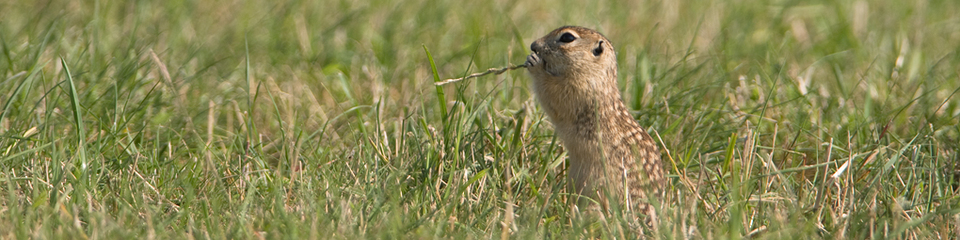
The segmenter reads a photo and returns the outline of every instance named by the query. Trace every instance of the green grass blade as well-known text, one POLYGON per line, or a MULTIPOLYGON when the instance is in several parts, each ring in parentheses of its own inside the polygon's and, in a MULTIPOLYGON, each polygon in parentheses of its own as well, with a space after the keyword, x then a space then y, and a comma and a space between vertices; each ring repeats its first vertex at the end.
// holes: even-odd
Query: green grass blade
POLYGON ((64 59, 61 56, 60 60, 66 76, 70 92, 69 92, 72 110, 73 110, 73 119, 75 127, 75 132, 77 135, 77 145, 78 143, 77 156, 81 162, 81 172, 86 173, 87 163, 88 165, 85 149, 85 125, 82 118, 82 109, 80 105, 79 95, 72 75, 64 59))
POLYGON ((18 95, 21 93, 24 87, 32 85, 34 79, 36 74, 40 72, 42 68, 41 66, 45 65, 49 62, 44 62, 46 63, 34 66, 29 75, 22 80, 17 86, 12 94, 7 98, 7 102, 4 105, 2 112, 0 112, 0 121, 6 118, 9 111, 18 95))
MULTIPOLYGON (((447 122, 447 109, 444 91, 442 86, 435 86, 439 104, 441 109, 441 115, 443 120, 447 122)), ((439 83, 441 80, 439 76, 437 68, 431 53, 426 46, 427 45, 422 45, 423 48, 428 58, 433 75, 434 81, 439 83)))

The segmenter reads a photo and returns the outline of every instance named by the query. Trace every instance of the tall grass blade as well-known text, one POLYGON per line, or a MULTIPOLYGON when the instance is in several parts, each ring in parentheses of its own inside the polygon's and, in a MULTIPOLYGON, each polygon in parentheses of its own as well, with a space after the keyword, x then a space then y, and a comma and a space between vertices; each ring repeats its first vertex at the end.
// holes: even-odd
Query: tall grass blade
MULTIPOLYGON (((436 91, 441 111, 441 115, 444 122, 446 122, 448 118, 447 115, 447 109, 444 91, 442 86, 435 86, 436 91)), ((434 82, 441 82, 436 65, 432 56, 426 45, 422 45, 423 48, 428 58, 432 72, 434 80, 434 82)))
POLYGON ((70 91, 69 95, 73 112, 73 117, 75 128, 75 132, 77 135, 77 141, 78 147, 76 156, 81 160, 81 171, 85 176, 88 164, 85 148, 85 125, 82 118, 82 109, 80 105, 79 95, 72 75, 64 59, 61 56, 60 60, 66 76, 70 91))

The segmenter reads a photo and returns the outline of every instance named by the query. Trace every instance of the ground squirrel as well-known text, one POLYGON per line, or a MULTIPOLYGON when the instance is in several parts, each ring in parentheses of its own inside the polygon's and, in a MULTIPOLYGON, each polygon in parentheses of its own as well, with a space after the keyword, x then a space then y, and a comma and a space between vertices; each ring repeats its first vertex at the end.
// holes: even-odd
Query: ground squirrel
MULTIPOLYGON (((533 79, 533 88, 539 103, 550 119, 569 156, 568 183, 575 193, 597 200, 606 208, 613 203, 620 204, 625 210, 643 213, 655 219, 654 211, 648 201, 651 194, 660 194, 665 183, 658 147, 650 135, 640 127, 623 103, 617 84, 617 64, 614 49, 610 41, 597 31, 581 27, 567 26, 557 29, 532 43, 530 47, 533 52, 528 56, 525 64, 533 79)), ((587 204, 581 199, 580 204, 587 204)))

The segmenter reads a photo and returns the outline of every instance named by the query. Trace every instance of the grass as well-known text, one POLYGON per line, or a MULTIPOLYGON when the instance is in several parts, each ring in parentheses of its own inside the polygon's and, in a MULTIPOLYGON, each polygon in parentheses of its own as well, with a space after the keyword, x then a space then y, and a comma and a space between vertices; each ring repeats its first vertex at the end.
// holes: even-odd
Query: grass
POLYGON ((634 233, 625 223, 630 216, 611 215, 606 221, 572 217, 566 205, 564 153, 533 97, 523 69, 435 88, 433 81, 523 62, 530 42, 560 25, 575 24, 598 29, 611 39, 618 52, 621 90, 640 123, 658 139, 671 181, 657 238, 954 238, 960 234, 960 158, 957 151, 960 140, 960 17, 960 4, 949 1, 758 1, 710 2, 690 1, 574 2, 510 1, 465 3, 431 0, 395 2, 156 1, 11 1, 0 3, 0 124, 0 238, 338 238, 632 238, 634 233))

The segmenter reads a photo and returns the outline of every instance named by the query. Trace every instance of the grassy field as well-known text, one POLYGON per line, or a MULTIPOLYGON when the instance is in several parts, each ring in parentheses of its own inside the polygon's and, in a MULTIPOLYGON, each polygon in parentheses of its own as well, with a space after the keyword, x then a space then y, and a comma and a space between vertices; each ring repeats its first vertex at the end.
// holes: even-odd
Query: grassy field
POLYGON ((623 215, 612 215, 605 221, 571 216, 566 203, 564 153, 532 95, 525 69, 434 88, 433 81, 523 62, 531 41, 562 25, 581 25, 603 31, 618 51, 621 90, 639 122, 659 141, 670 182, 656 238, 853 238, 951 239, 960 236, 960 66, 960 3, 953 1, 599 1, 331 1, 52 1, 0 1, 0 238, 99 239, 350 238, 635 238, 623 215))

